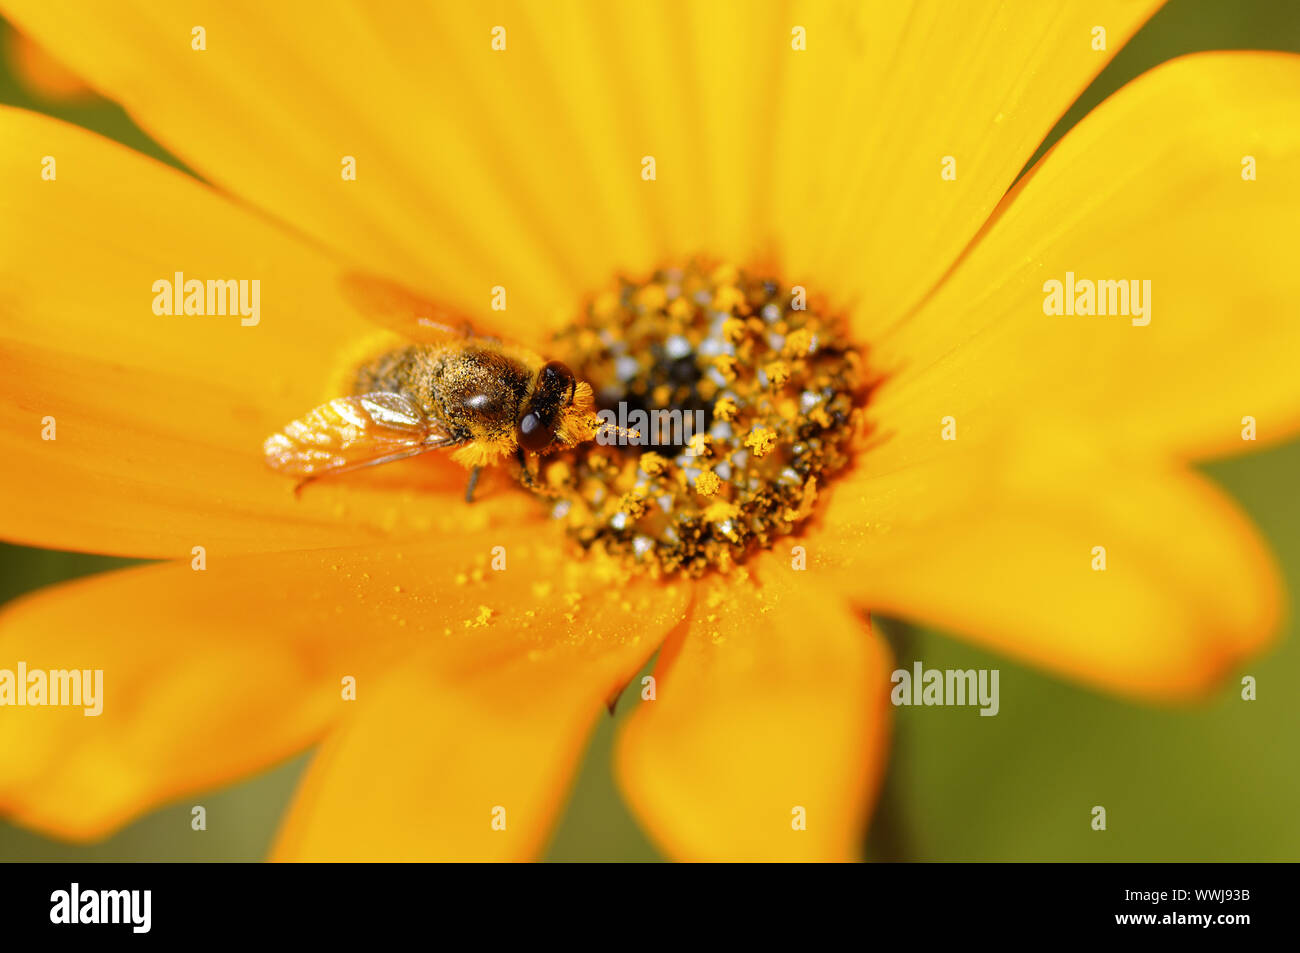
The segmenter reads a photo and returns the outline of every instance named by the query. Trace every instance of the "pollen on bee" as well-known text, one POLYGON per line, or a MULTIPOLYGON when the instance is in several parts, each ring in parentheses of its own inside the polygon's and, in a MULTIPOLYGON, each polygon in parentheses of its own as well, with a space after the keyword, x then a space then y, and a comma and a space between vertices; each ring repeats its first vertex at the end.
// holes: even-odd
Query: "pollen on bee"
POLYGON ((554 351, 592 388, 596 409, 701 412, 706 429, 665 440, 630 440, 613 447, 590 441, 547 456, 541 463, 545 506, 581 548, 618 558, 633 571, 694 576, 737 568, 754 551, 771 547, 813 515, 818 489, 850 464, 854 442, 864 434, 863 410, 870 390, 864 360, 845 335, 843 324, 813 297, 795 309, 791 286, 732 265, 698 261, 662 268, 645 278, 625 278, 590 298, 579 321, 556 336, 554 351))

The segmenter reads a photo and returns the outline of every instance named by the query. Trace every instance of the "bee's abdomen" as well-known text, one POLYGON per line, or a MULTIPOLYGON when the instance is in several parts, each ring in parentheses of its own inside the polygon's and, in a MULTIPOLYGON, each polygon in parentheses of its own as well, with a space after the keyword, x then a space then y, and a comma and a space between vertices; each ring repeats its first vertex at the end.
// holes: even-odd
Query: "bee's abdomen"
POLYGON ((440 362, 435 349, 419 345, 410 345, 380 354, 357 368, 351 393, 356 395, 379 392, 397 393, 412 400, 427 413, 429 409, 427 398, 429 394, 429 385, 440 362))

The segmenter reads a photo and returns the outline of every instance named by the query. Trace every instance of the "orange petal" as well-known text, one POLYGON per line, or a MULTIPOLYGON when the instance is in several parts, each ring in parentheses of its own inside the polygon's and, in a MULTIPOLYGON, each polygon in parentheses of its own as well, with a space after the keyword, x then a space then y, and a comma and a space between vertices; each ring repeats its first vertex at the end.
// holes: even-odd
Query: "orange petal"
POLYGON ((615 768, 626 798, 641 822, 669 856, 686 860, 850 860, 858 855, 870 803, 884 762, 888 665, 887 652, 862 619, 807 573, 797 573, 772 559, 761 562, 761 585, 743 581, 739 573, 706 583, 696 597, 688 633, 667 643, 655 671, 656 699, 641 701, 619 737, 615 768))
POLYGON ((374 272, 402 278, 481 323, 536 344, 555 307, 573 305, 574 269, 597 266, 602 283, 613 268, 612 252, 649 233, 610 202, 640 186, 640 153, 623 155, 623 185, 610 192, 613 173, 592 164, 586 131, 598 119, 586 108, 571 116, 563 85, 578 48, 590 58, 592 41, 581 18, 519 4, 494 13, 468 7, 403 2, 330 6, 305 17, 292 7, 242 8, 227 4, 181 2, 174 4, 129 3, 112 11, 18 3, 8 14, 124 107, 145 130, 207 178, 374 272), (491 50, 493 25, 507 25, 507 51, 491 50), (507 311, 489 311, 494 286, 507 289, 507 311), (355 179, 343 177, 348 160, 355 161, 355 179), (552 57, 561 65, 559 74, 544 63, 552 57))
POLYGON ((338 712, 337 664, 302 637, 296 643, 275 637, 278 621, 264 594, 275 569, 267 557, 250 557, 235 563, 213 563, 205 573, 176 565, 141 567, 55 586, 6 606, 0 617, 0 669, 100 671, 102 714, 87 717, 81 707, 0 707, 0 813, 51 836, 82 840, 100 839, 144 811, 181 796, 234 781, 301 750, 314 741, 338 712))
POLYGON ((875 465, 884 471, 947 452, 937 437, 941 418, 953 416, 962 440, 991 440, 1012 431, 1027 444, 1060 432, 1083 432, 1136 453, 1200 458, 1247 449, 1300 432, 1300 380, 1293 369, 1300 338, 1293 305, 1300 296, 1300 271, 1294 264, 1294 227, 1300 212, 1300 55, 1252 52, 1198 54, 1162 65, 1123 88, 1070 131, 1008 198, 986 233, 921 310, 872 342, 876 361, 895 374, 873 397, 873 413, 895 438, 875 450, 875 465), (1149 325, 1143 315, 1047 315, 1048 281, 1065 282, 1067 273, 1083 279, 1150 282, 1149 325), (1246 416, 1255 418, 1259 443, 1242 439, 1246 416), (1247 155, 1256 161, 1258 180, 1242 179, 1247 155))
POLYGON ((1072 469, 1063 464, 1067 452, 1041 445, 1005 451, 997 469, 958 457, 946 469, 917 467, 871 477, 862 473, 836 487, 824 530, 808 539, 810 573, 825 574, 861 605, 950 630, 1000 652, 1106 690, 1165 700, 1186 698, 1210 690, 1243 659, 1261 650, 1278 631, 1283 599, 1278 572, 1256 532, 1235 505, 1202 476, 1174 469, 1145 467, 1133 461, 1102 465, 1086 453, 1072 469), (1051 470, 1042 464, 1044 458, 1059 461, 1051 470))
MULTIPOLYGON (((863 338, 888 325, 932 287, 977 232, 1059 117, 1161 4, 1161 0, 1072 3, 830 2, 805 0, 794 5, 771 40, 784 48, 772 65, 782 72, 774 104, 765 103, 761 120, 731 137, 734 156, 772 151, 773 186, 758 208, 769 211, 771 223, 759 233, 773 236, 790 277, 851 304, 863 338), (794 26, 806 29, 806 52, 791 52, 794 26), (1095 49, 1098 25, 1105 30, 1103 49, 1095 49), (758 149, 753 148, 755 126, 763 131, 758 149)), ((745 68, 744 60, 709 57, 708 87, 726 73, 747 84, 764 69, 745 68)), ((740 4, 738 17, 748 17, 749 4, 740 4)), ((749 117, 733 112, 733 127, 749 117)))
MULTIPOLYGON (((41 831, 72 838, 95 838, 161 801, 235 780, 307 746, 330 725, 361 710, 342 698, 343 678, 351 676, 359 700, 379 699, 391 671, 418 672, 424 686, 440 686, 408 723, 413 731, 440 732, 449 739, 472 723, 455 701, 474 686, 502 686, 502 695, 480 696, 478 703, 498 705, 491 718, 519 716, 518 737, 554 730, 554 745, 575 757, 583 730, 574 719, 590 716, 644 661, 683 611, 688 589, 626 580, 603 563, 563 561, 554 541, 483 532, 410 544, 212 559, 201 572, 182 564, 134 569, 54 587, 14 603, 0 615, 0 659, 11 671, 22 660, 30 669, 102 669, 103 714, 88 718, 77 708, 6 707, 0 721, 0 810, 41 831)), ((364 817, 330 818, 334 846, 370 822, 364 817)), ((401 792, 412 798, 443 796, 420 788, 401 792)), ((469 755, 462 765, 466 785, 475 783, 469 755)), ((537 793, 538 799, 558 797, 558 789, 537 793)))
POLYGON ((592 725, 614 694, 638 671, 684 613, 690 587, 638 579, 602 582, 585 566, 549 598, 549 616, 534 609, 536 587, 550 585, 551 567, 531 558, 521 575, 511 579, 511 593, 488 601, 491 612, 451 622, 461 643, 406 660, 379 683, 362 687, 355 716, 326 742, 312 763, 273 853, 281 861, 525 860, 538 857, 555 822, 592 725))
POLYGON ((699 251, 738 257, 775 251, 820 288, 858 295, 886 320, 928 288, 973 234, 1061 113, 1159 3, 1106 0, 1064 10, 1053 4, 945 4, 724 2, 642 5, 501 3, 486 11, 470 4, 337 4, 303 19, 293 7, 244 8, 192 2, 91 9, 36 0, 12 0, 9 14, 125 107, 146 130, 202 174, 374 270, 405 276, 475 317, 484 316, 493 285, 510 290, 501 328, 526 338, 619 268, 644 268, 661 256, 699 251), (949 153, 959 157, 957 181, 940 180, 940 160, 949 153), (356 182, 341 179, 342 157, 356 157, 356 182), (1109 30, 1105 50, 1092 49, 1096 23, 1109 30), (807 50, 792 49, 794 27, 807 29, 807 50), (206 29, 204 51, 191 49, 195 24, 206 29), (654 181, 642 179, 646 155, 657 160, 654 181))
MULTIPOLYGON (((6 370, 0 383, 0 496, 0 536, 28 544, 150 557, 186 557, 197 544, 219 553, 353 543, 447 524, 484 525, 493 509, 459 502, 467 472, 449 462, 423 458, 359 477, 320 482, 295 500, 292 481, 269 471, 262 460, 263 439, 325 399, 343 361, 375 329, 342 302, 342 269, 186 176, 74 127, 18 110, 0 109, 0 174, 9 184, 0 194, 0 349, 6 370), (156 315, 153 282, 173 279, 178 270, 191 278, 259 280, 261 313, 257 325, 242 326, 240 316, 156 315), (41 156, 54 157, 55 180, 41 179, 41 156)), ((515 497, 500 486, 479 492, 487 500, 515 497)))

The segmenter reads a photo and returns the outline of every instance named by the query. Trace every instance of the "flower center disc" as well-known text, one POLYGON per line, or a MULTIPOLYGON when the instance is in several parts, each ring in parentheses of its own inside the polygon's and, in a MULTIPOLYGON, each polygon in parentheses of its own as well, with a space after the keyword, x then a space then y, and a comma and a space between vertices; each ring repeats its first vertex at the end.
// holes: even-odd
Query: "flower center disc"
POLYGON ((700 575, 710 569, 725 570, 794 531, 812 512, 819 486, 850 463, 850 444, 867 394, 863 361, 843 336, 842 327, 803 291, 732 267, 696 261, 686 266, 663 268, 642 283, 626 280, 590 301, 581 320, 558 334, 555 349, 579 377, 593 386, 602 420, 637 432, 631 436, 606 426, 592 442, 541 458, 541 481, 557 498, 550 513, 582 547, 602 549, 654 573, 700 575))

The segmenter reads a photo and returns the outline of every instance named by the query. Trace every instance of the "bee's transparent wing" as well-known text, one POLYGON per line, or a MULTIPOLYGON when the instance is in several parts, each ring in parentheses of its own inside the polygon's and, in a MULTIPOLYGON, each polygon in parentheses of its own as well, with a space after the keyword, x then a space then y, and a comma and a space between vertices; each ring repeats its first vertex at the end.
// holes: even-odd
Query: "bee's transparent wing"
POLYGON ((406 336, 417 340, 440 343, 453 339, 463 339, 473 335, 473 330, 468 320, 447 308, 424 298, 395 282, 362 272, 347 272, 339 281, 345 299, 366 317, 406 336))
POLYGON ((267 439, 263 446, 267 464, 278 472, 303 478, 304 483, 326 474, 339 473, 388 462, 453 445, 457 443, 440 423, 428 417, 409 399, 396 393, 378 392, 359 396, 341 397, 320 405, 267 439))

